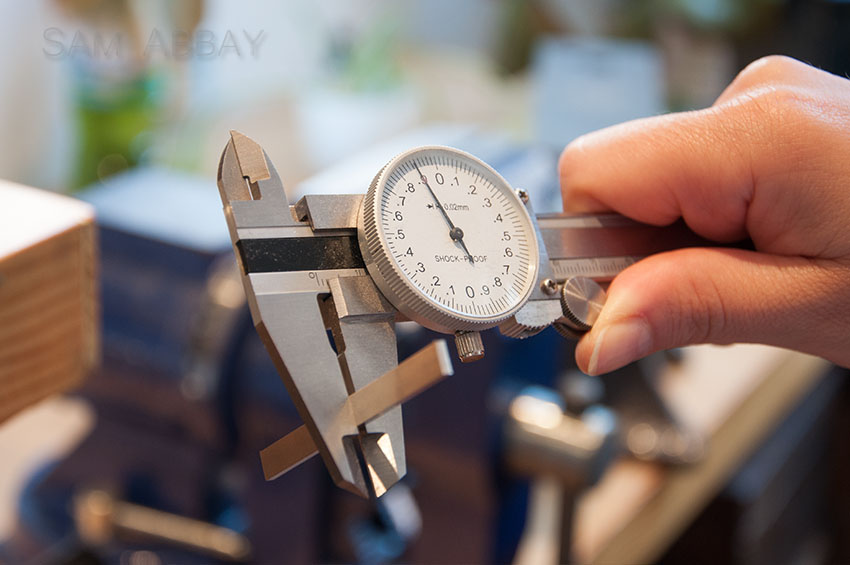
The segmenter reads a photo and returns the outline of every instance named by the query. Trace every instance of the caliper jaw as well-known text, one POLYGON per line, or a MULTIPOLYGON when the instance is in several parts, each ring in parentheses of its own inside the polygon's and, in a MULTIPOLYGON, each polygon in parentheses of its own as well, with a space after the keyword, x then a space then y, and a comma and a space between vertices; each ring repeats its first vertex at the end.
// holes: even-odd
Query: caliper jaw
MULTIPOLYGON (((380 293, 368 275, 354 277, 336 278, 329 280, 331 295, 324 300, 322 309, 326 327, 330 329, 338 349, 340 363, 347 390, 351 392, 362 389, 377 378, 387 373, 397 365, 397 352, 394 320, 396 312, 380 293)), ((375 496, 380 496, 406 473, 406 467, 401 406, 397 405, 377 419, 363 424, 359 438, 362 455, 375 496)))
POLYGON ((336 484, 362 496, 381 495, 406 473, 401 408, 398 404, 364 423, 357 420, 348 406, 349 396, 397 366, 396 336, 392 325, 396 314, 367 275, 357 243, 356 220, 362 196, 307 197, 291 208, 278 173, 259 144, 235 130, 223 153, 218 174, 219 189, 254 323, 286 386, 309 433, 292 434, 302 443, 301 459, 287 461, 285 468, 265 468, 267 478, 274 478, 314 453, 309 443, 314 444, 336 484), (361 459, 367 475, 361 471, 361 459))

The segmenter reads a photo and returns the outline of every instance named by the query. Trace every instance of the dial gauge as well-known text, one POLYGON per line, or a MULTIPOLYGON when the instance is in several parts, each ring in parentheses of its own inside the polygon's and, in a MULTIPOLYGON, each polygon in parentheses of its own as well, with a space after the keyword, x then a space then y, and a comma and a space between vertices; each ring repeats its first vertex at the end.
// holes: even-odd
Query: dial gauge
POLYGON ((539 257, 534 227, 525 206, 507 182, 487 164, 467 153, 448 147, 431 146, 417 148, 395 157, 377 174, 364 200, 359 229, 360 246, 370 274, 390 302, 411 319, 429 328, 446 333, 487 329, 510 317, 526 302, 536 281, 539 257))

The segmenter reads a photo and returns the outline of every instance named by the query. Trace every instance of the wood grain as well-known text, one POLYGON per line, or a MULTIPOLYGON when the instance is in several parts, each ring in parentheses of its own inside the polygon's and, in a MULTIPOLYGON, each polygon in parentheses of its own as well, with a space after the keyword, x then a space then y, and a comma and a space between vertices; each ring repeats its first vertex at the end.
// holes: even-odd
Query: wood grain
POLYGON ((0 422, 49 395, 77 386, 99 360, 99 313, 97 297, 96 238, 93 212, 89 206, 73 199, 22 186, 0 181, 0 320, 0 422))

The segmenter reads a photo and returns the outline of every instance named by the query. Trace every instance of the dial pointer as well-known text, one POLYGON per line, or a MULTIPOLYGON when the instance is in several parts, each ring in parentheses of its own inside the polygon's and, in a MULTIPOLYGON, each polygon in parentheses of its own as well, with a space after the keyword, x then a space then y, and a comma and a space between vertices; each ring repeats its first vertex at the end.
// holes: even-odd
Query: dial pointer
POLYGON ((459 243, 469 259, 470 263, 474 265, 473 257, 467 248, 463 240, 463 231, 454 225, 438 198, 430 186, 426 178, 421 172, 415 161, 413 163, 422 182, 425 185, 450 228, 449 234, 451 239, 459 243))

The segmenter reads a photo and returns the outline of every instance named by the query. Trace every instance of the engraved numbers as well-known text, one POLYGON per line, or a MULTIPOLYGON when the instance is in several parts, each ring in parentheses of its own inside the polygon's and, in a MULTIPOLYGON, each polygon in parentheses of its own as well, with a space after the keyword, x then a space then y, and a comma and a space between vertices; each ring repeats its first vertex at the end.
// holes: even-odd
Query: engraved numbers
POLYGON ((428 301, 441 310, 463 319, 499 319, 514 310, 528 294, 536 276, 536 247, 533 227, 523 206, 510 187, 497 175, 474 160, 448 149, 426 148, 397 163, 387 176, 380 194, 379 222, 384 242, 403 279, 428 301))

